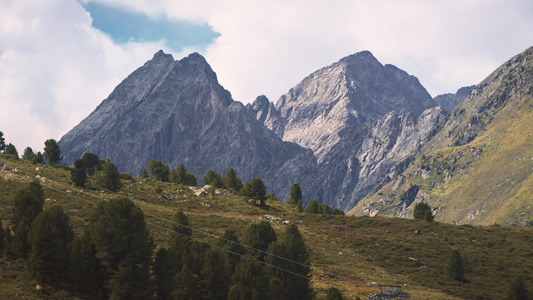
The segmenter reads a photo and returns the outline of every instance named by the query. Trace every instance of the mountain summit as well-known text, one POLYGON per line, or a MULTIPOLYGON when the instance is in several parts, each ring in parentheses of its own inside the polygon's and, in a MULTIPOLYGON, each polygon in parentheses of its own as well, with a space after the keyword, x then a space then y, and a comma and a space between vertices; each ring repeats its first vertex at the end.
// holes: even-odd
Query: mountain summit
POLYGON ((143 168, 147 168, 151 159, 159 159, 173 168, 182 163, 200 179, 210 168, 222 174, 233 167, 244 180, 261 176, 272 189, 289 192, 292 182, 288 178, 299 178, 306 165, 314 166, 315 160, 311 152, 294 144, 284 142, 271 131, 258 122, 241 103, 233 101, 229 92, 218 83, 217 76, 203 57, 196 52, 176 62, 171 55, 158 51, 153 58, 131 74, 85 119, 59 141, 66 163, 70 164, 86 152, 92 152, 115 163, 121 172, 139 175, 143 168))

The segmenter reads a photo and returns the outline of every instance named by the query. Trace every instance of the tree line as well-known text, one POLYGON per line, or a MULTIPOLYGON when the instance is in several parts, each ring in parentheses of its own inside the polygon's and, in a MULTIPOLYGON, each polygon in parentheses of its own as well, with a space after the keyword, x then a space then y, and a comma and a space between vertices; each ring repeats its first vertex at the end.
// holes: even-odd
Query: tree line
POLYGON ((310 279, 309 252, 302 236, 295 224, 288 225, 282 234, 277 233, 267 221, 251 224, 241 241, 235 231, 227 230, 221 238, 207 242, 199 240, 195 235, 187 217, 181 210, 175 214, 169 227, 168 247, 156 247, 148 229, 142 210, 126 197, 100 202, 91 215, 81 234, 74 234, 68 216, 60 206, 53 206, 43 210, 45 194, 39 182, 34 181, 15 195, 10 226, 5 229, 0 225, 0 253, 11 259, 26 259, 29 268, 39 282, 46 284, 63 283, 76 288, 76 292, 80 292, 100 298, 121 299, 312 299, 314 295, 310 279))

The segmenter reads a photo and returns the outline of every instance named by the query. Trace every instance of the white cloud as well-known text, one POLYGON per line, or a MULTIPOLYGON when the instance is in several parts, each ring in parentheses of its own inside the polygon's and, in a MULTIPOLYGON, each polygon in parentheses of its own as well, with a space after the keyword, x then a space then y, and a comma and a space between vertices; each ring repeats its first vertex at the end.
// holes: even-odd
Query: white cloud
MULTIPOLYGON (((259 2, 238 0, 219 1, 131 0, 100 0, 107 3, 142 11, 155 18, 162 15, 211 25, 221 36, 203 52, 224 86, 238 101, 249 102, 259 95, 266 94, 273 102, 310 73, 357 51, 370 50, 382 64, 391 63, 417 77, 432 95, 454 91, 462 86, 478 83, 505 60, 533 45, 533 2, 526 0, 451 0, 430 1, 418 0, 395 1, 391 0, 362 1, 344 0, 321 1, 297 0, 288 1, 276 0, 259 2)), ((20 154, 26 145, 40 151, 46 138, 58 139, 91 112, 121 80, 151 57, 160 48, 169 51, 163 42, 114 44, 108 36, 91 27, 90 15, 74 0, 9 0, 0 2, 0 130, 4 132, 7 141, 16 144, 20 154)), ((186 55, 186 51, 173 54, 177 60, 186 55)))

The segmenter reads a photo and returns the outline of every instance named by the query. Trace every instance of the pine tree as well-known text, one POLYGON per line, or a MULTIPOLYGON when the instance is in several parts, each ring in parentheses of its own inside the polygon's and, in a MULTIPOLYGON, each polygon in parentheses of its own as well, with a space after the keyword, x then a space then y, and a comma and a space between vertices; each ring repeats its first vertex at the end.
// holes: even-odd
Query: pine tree
POLYGON ((461 253, 458 249, 455 249, 451 252, 447 269, 448 270, 448 274, 454 279, 458 281, 460 281, 464 280, 465 271, 464 266, 464 262, 461 253))
POLYGON ((87 178, 87 169, 86 169, 82 159, 78 159, 74 162, 74 166, 71 170, 71 179, 73 183, 77 186, 85 186, 87 178))
POLYGON ((156 253, 154 262, 153 271, 155 282, 156 299, 171 299, 172 291, 174 287, 175 281, 175 271, 172 265, 172 261, 171 256, 169 252, 166 248, 160 248, 156 253))
POLYGON ((12 210, 11 224, 17 224, 20 222, 24 223, 28 228, 30 227, 32 222, 43 209, 44 201, 45 199, 44 192, 41 185, 38 181, 32 181, 26 189, 22 189, 16 193, 12 210))
POLYGON ((28 238, 31 245, 31 251, 28 262, 30 268, 39 281, 57 281, 66 278, 68 265, 69 248, 74 235, 69 223, 69 218, 60 206, 53 206, 40 213, 34 221, 28 234, 28 238))
POLYGON ((203 278, 202 283, 204 290, 203 295, 205 299, 226 300, 230 282, 229 277, 228 267, 225 255, 219 249, 211 248, 205 254, 203 268, 201 273, 203 278))
POLYGON ((121 186, 120 179, 120 174, 117 167, 107 159, 103 166, 104 176, 103 174, 102 184, 103 186, 112 191, 114 191, 118 190, 121 186))
POLYGON ((269 283, 269 279, 263 267, 255 257, 248 255, 241 257, 241 258, 235 269, 234 275, 232 277, 232 293, 234 298, 257 300, 264 300, 268 299, 269 283))
POLYGON ((319 206, 318 201, 313 199, 313 200, 310 201, 307 208, 306 207, 306 212, 309 213, 314 214, 318 214, 319 212, 319 206))
POLYGON ((30 227, 21 221, 15 225, 14 229, 14 233, 10 242, 10 246, 13 256, 17 258, 24 258, 24 259, 28 258, 31 249, 31 245, 28 240, 28 235, 30 227))
POLYGON ((196 276, 191 272, 187 265, 183 265, 180 271, 175 275, 176 286, 173 291, 172 295, 177 299, 192 300, 200 298, 197 292, 198 288, 197 287, 198 285, 196 276))
POLYGON ((241 245, 238 237, 234 230, 226 230, 222 238, 218 241, 218 246, 226 250, 226 254, 229 266, 230 272, 233 273, 237 264, 241 258, 246 252, 245 246, 241 245))
POLYGON ((96 169, 100 168, 102 164, 102 162, 96 154, 88 152, 87 152, 85 153, 84 153, 82 158, 83 164, 87 171, 87 175, 92 177, 95 173, 96 169))
POLYGON ((143 169, 141 173, 141 178, 148 178, 148 173, 146 169, 143 169))
POLYGON ((79 237, 75 236, 71 244, 69 264, 69 274, 70 282, 77 287, 78 290, 91 295, 96 296, 103 293, 105 277, 105 271, 100 260, 96 256, 97 251, 93 242, 90 237, 90 228, 86 228, 86 233, 79 237))
POLYGON ((416 204, 413 212, 413 216, 415 220, 424 220, 425 218, 426 211, 430 211, 431 214, 431 208, 428 203, 420 202, 416 204))
POLYGON ((5 140, 4 135, 2 131, 0 131, 0 153, 3 153, 5 150, 6 145, 5 144, 5 140))
POLYGON ((235 170, 232 168, 230 168, 223 177, 222 180, 225 187, 230 190, 234 192, 237 192, 241 190, 243 186, 241 179, 237 176, 235 170))
POLYGON ((26 147, 23 153, 22 158, 28 160, 33 161, 35 159, 35 155, 36 156, 31 147, 26 147))
POLYGON ((106 285, 109 289, 111 298, 130 299, 147 299, 152 293, 150 275, 151 256, 154 244, 146 226, 142 210, 126 197, 99 203, 94 214, 90 217, 91 238, 94 243, 96 251, 96 257, 100 259, 106 270, 107 276, 106 285))
POLYGON ((294 183, 291 188, 289 200, 287 202, 290 204, 294 205, 298 205, 298 202, 302 203, 302 193, 300 185, 298 183, 294 183))
POLYGON ((223 184, 222 183, 222 178, 217 172, 213 170, 209 170, 206 175, 206 176, 203 177, 203 184, 205 185, 209 185, 215 188, 221 188, 223 184))
POLYGON ((49 165, 56 166, 61 163, 62 159, 60 148, 56 141, 53 139, 49 139, 45 141, 44 156, 46 160, 49 165))
POLYGON ((13 144, 9 143, 6 147, 5 154, 14 155, 18 160, 18 152, 16 148, 13 144))
POLYGON ((274 230, 269 222, 265 221, 262 221, 258 223, 251 225, 246 232, 245 242, 248 246, 261 251, 254 251, 250 253, 257 257, 260 261, 264 261, 265 253, 268 249, 269 245, 277 240, 277 236, 274 230))
POLYGON ((246 182, 245 186, 241 190, 241 194, 246 197, 261 201, 260 202, 260 206, 265 206, 266 194, 267 189, 263 182, 261 178, 253 178, 251 182, 246 182))
POLYGON ((152 159, 149 164, 149 166, 148 170, 152 176, 155 176, 157 180, 164 182, 168 182, 169 180, 170 170, 168 166, 169 165, 162 164, 164 163, 160 160, 154 160, 152 159))
POLYGON ((43 154, 39 151, 35 156, 33 160, 32 160, 34 164, 43 164, 45 161, 43 154))
POLYGON ((265 258, 268 264, 278 268, 269 267, 271 277, 276 277, 281 280, 284 299, 313 299, 314 295, 311 286, 309 253, 305 244, 303 237, 295 224, 291 224, 287 228, 282 240, 276 242, 269 246, 269 255, 265 258), (281 271, 279 268, 290 271, 291 273, 281 271))
POLYGON ((192 235, 192 230, 187 216, 180 209, 173 217, 171 227, 172 233, 171 231, 172 237, 178 235, 186 238, 190 238, 192 235))

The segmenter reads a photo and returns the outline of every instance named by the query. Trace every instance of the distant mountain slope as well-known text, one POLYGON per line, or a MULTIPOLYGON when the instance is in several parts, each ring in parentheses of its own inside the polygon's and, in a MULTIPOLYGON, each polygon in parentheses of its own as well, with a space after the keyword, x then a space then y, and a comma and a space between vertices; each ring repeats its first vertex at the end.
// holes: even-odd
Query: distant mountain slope
POLYGON ((533 47, 509 60, 473 89, 465 101, 454 109, 441 129, 422 149, 422 153, 406 171, 396 177, 380 191, 361 203, 349 213, 357 214, 409 216, 415 203, 425 201, 435 208, 436 218, 441 221, 475 224, 518 224, 533 220, 533 206, 531 202, 533 193, 533 47))
POLYGON ((453 110, 456 106, 464 101, 471 91, 475 86, 473 85, 474 86, 469 86, 460 88, 455 94, 451 93, 444 94, 434 97, 434 99, 438 104, 440 106, 449 112, 453 110))
POLYGON ((284 142, 271 131, 258 122, 241 103, 233 101, 230 94, 218 83, 216 75, 203 57, 195 53, 179 61, 174 61, 172 56, 159 51, 152 59, 125 79, 88 117, 58 141, 66 163, 71 164, 85 152, 93 152, 103 159, 108 158, 118 166, 121 172, 139 175, 142 169, 148 167, 150 159, 160 159, 174 169, 181 162, 200 179, 211 168, 222 174, 232 166, 244 180, 261 176, 271 189, 283 195, 287 194, 294 180, 302 177, 306 169, 316 163, 312 152, 293 144, 284 142))

